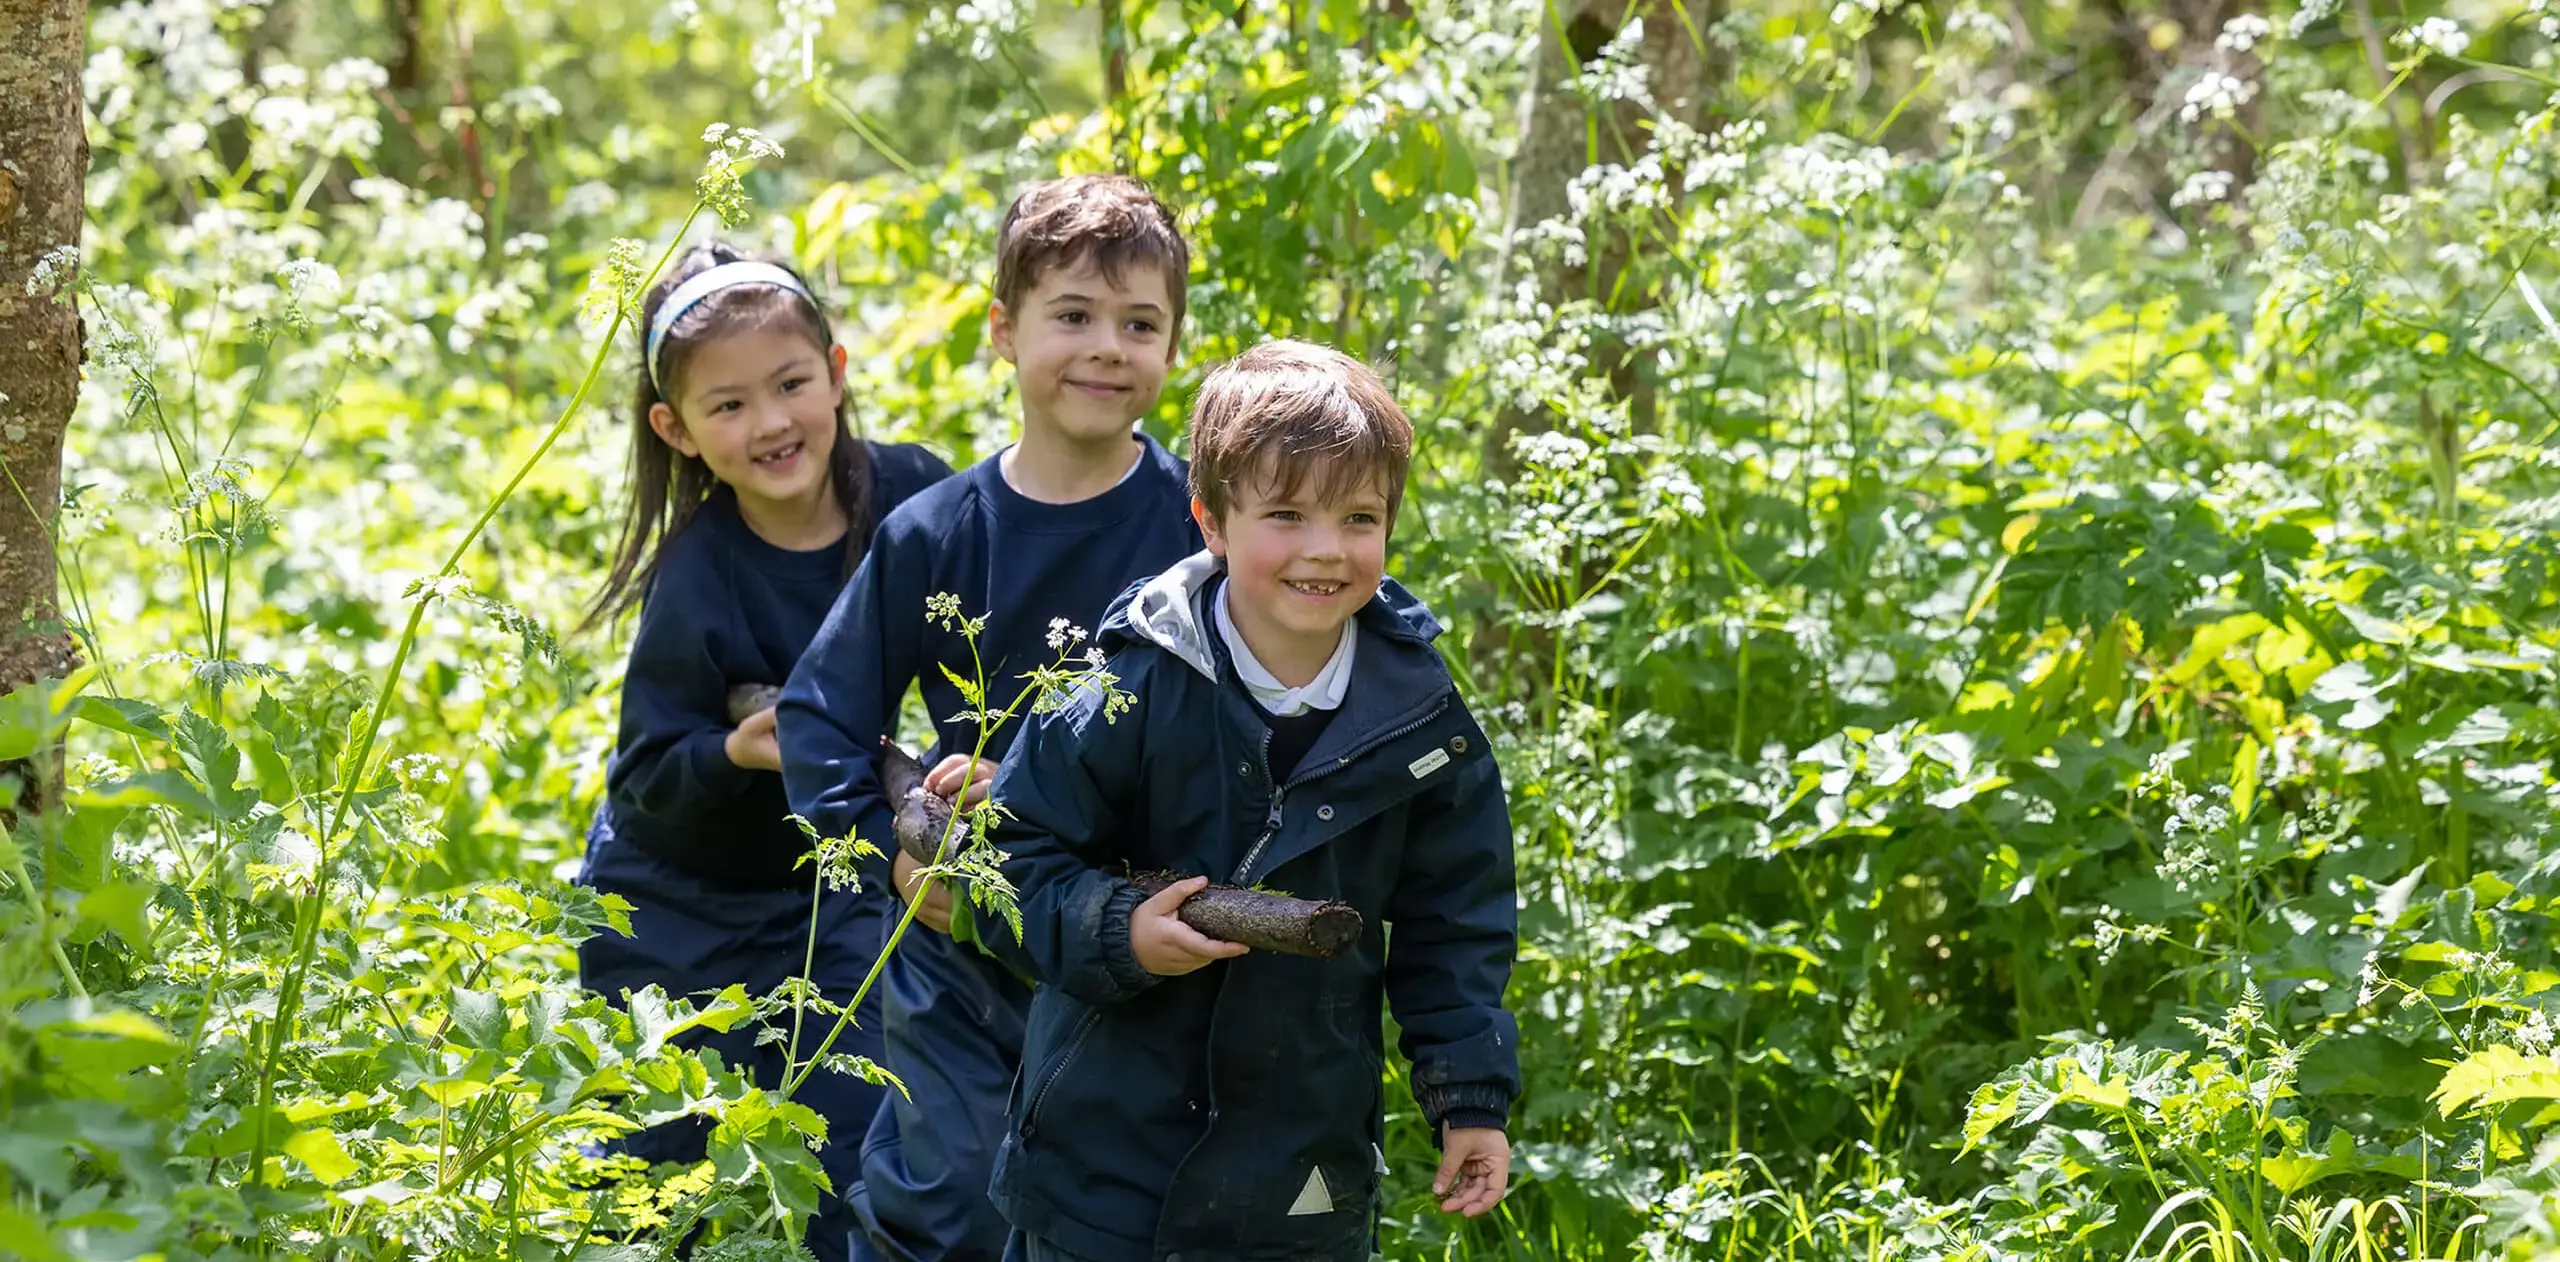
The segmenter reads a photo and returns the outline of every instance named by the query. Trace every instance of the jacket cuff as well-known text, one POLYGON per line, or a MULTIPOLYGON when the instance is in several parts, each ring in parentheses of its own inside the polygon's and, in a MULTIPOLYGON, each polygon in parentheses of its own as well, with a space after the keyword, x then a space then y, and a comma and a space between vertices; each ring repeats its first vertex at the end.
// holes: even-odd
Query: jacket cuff
POLYGON ((700 730, 684 738, 679 748, 685 767, 705 798, 712 800, 725 799, 744 791, 753 781, 756 771, 736 764, 729 759, 725 745, 728 728, 700 730))
POLYGON ((1488 1109, 1458 1108, 1451 1111, 1442 1117, 1442 1125, 1433 1127, 1433 1136, 1435 1144, 1444 1142, 1446 1131, 1460 1129, 1481 1129, 1502 1130, 1507 1128, 1507 1111, 1488 1109))
POLYGON ((1131 921, 1135 907, 1143 900, 1143 893, 1133 882, 1116 881, 1102 908, 1100 935, 1105 971, 1114 992, 1123 997, 1133 996, 1153 986, 1160 979, 1150 973, 1136 960, 1131 939, 1131 921))
POLYGON ((1478 1126, 1499 1129, 1506 1123, 1513 1094, 1499 1083, 1453 1083, 1424 1089, 1417 1093, 1417 1098, 1436 1143, 1445 1126, 1478 1126))

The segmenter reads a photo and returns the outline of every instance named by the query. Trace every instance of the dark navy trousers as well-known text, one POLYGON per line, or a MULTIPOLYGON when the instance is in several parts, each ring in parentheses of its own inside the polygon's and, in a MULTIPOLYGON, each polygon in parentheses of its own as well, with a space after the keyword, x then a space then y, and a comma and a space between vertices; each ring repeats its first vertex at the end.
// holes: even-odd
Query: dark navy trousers
MULTIPOLYGON (((600 811, 591 833, 581 882, 630 901, 633 937, 605 932, 580 944, 581 984, 620 1005, 623 993, 655 983, 672 997, 739 984, 752 995, 767 992, 809 964, 820 993, 840 1003, 854 995, 880 951, 889 896, 881 891, 824 894, 819 908, 814 959, 810 959, 811 889, 755 890, 716 888, 614 837, 608 816, 600 811)), ((861 1142, 888 1092, 853 1076, 820 1071, 811 1075, 793 1098, 826 1118, 829 1139, 819 1158, 836 1192, 823 1198, 805 1240, 820 1262, 869 1262, 875 1258, 847 1202, 859 1199, 861 1142)), ((725 1033, 697 1030, 679 1038, 687 1047, 711 1049, 762 1087, 779 1087, 786 1067, 787 1042, 756 1044, 757 1024, 742 1024, 725 1033)), ((704 1155, 711 1122, 694 1117, 624 1137, 624 1149, 653 1163, 699 1161, 704 1155)), ((884 1063, 878 986, 832 1049, 884 1063)), ((804 1040, 822 1039, 832 1020, 804 1027, 804 1040)))
POLYGON ((883 979, 886 1064, 907 1088, 907 1097, 890 1092, 873 1121, 862 1151, 862 1183, 854 1205, 882 1255, 894 1262, 1004 1262, 1010 1229, 987 1195, 996 1153, 1005 1132, 1008 1101, 1022 1050, 1031 989, 974 945, 960 943, 920 926, 912 926, 891 955, 883 979))

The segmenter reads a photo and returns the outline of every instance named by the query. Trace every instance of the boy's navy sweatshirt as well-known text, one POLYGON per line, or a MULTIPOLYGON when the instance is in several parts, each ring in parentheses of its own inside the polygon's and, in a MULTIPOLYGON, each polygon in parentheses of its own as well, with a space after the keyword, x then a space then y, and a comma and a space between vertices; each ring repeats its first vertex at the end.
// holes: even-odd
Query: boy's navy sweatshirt
MULTIPOLYGON (((614 835, 712 885, 728 888, 772 888, 808 884, 809 872, 794 867, 810 846, 791 822, 781 775, 737 766, 727 757, 727 691, 740 684, 778 684, 787 679, 844 585, 842 540, 808 552, 781 548, 757 536, 740 515, 733 492, 723 484, 662 546, 644 600, 623 686, 617 750, 608 770, 606 807, 614 835)), ((920 446, 872 444, 870 512, 878 519, 952 473, 948 465, 920 446)))
MULTIPOLYGON (((896 732, 900 704, 911 682, 919 687, 935 726, 935 743, 917 754, 928 766, 944 755, 972 751, 977 725, 960 716, 973 708, 945 672, 970 680, 981 671, 988 687, 987 710, 1001 712, 1020 695, 1030 671, 1058 660, 1049 640, 1054 618, 1094 633, 1104 603, 1202 544, 1191 516, 1187 466, 1152 439, 1139 434, 1144 451, 1132 472, 1107 492, 1072 504, 1044 504, 1012 489, 993 456, 920 494, 883 520, 866 558, 789 680, 778 714, 784 774, 792 807, 828 838, 851 830, 883 851, 865 877, 886 882, 893 813, 876 780, 875 753, 879 737, 896 732), (928 623, 926 601, 944 592, 957 597, 964 618, 986 618, 974 653, 960 630, 928 623)), ((997 762, 1029 717, 1026 712, 993 734, 982 756, 997 762)))

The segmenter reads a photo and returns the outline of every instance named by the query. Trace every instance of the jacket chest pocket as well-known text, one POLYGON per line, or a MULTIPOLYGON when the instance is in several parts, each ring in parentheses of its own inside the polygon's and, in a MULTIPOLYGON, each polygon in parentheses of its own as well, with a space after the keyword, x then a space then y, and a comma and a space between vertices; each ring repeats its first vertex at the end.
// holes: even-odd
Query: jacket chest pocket
POLYGON ((1491 756, 1484 736, 1463 714, 1445 714, 1410 733, 1388 741, 1352 762, 1338 763, 1324 773, 1310 776, 1288 791, 1288 811, 1318 842, 1349 833, 1375 821, 1392 832, 1395 820, 1379 818, 1447 785, 1474 761, 1491 756))

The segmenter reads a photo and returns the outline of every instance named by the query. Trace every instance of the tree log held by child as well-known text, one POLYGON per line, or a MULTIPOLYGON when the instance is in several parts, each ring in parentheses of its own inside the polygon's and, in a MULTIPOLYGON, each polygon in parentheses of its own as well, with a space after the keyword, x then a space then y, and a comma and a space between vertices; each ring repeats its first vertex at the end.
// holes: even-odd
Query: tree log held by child
POLYGON ((882 790, 893 808, 893 831, 900 848, 920 865, 936 864, 945 836, 951 833, 952 801, 925 788, 926 768, 887 737, 883 737, 877 767, 882 790))
MULTIPOLYGON (((1208 937, 1245 945, 1253 950, 1330 959, 1361 936, 1365 922, 1357 910, 1341 902, 1316 902, 1258 890, 1213 884, 1190 896, 1177 911, 1181 921, 1208 937)), ((1186 877, 1176 873, 1154 872, 1135 875, 1132 880, 1149 898, 1186 877)))

